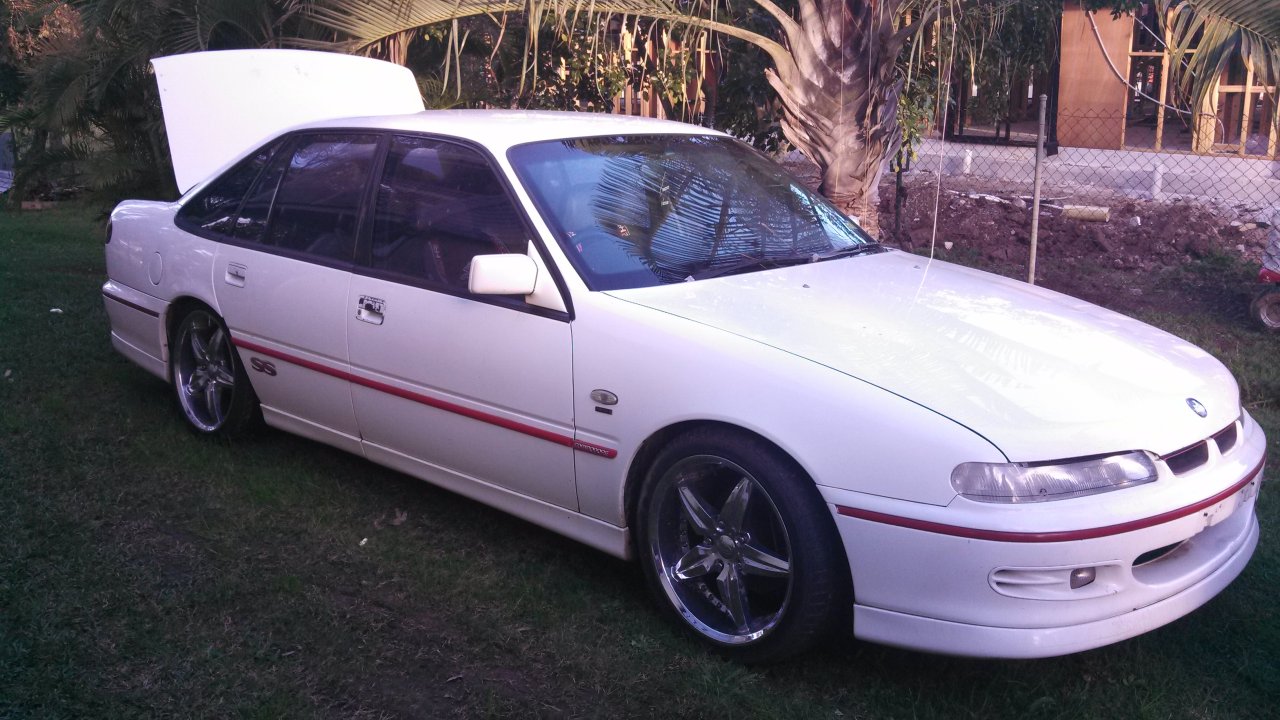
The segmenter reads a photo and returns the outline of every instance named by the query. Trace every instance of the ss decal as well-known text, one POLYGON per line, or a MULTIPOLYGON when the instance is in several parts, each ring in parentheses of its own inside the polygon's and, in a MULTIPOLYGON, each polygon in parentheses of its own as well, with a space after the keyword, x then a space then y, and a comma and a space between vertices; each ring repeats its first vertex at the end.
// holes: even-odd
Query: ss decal
POLYGON ((264 373, 270 376, 276 376, 277 372, 273 363, 265 361, 255 357, 250 357, 250 366, 255 371, 264 373))

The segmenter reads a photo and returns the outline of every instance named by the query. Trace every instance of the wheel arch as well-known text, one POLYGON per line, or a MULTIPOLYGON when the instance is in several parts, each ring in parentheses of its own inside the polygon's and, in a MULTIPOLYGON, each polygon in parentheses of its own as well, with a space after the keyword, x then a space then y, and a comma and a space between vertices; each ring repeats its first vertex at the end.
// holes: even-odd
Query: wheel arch
POLYGON ((211 304, 193 295, 180 295, 171 300, 162 315, 161 327, 163 331, 162 344, 162 359, 169 370, 169 382, 173 381, 170 343, 179 322, 191 311, 197 309, 207 310, 225 323, 225 319, 211 304))
POLYGON ((702 428, 718 428, 741 436, 745 439, 764 444, 774 449, 800 472, 812 481, 814 477, 803 464, 778 443, 758 432, 736 424, 718 420, 700 419, 682 421, 670 424, 650 434, 639 446, 628 468, 623 490, 623 517, 628 526, 636 528, 636 511, 645 476, 662 448, 674 438, 702 428))
POLYGON ((161 340, 161 347, 164 351, 164 358, 165 364, 169 364, 169 342, 173 335, 173 331, 178 328, 178 323, 193 310, 206 310, 222 319, 224 323, 228 321, 213 306, 193 295, 180 295, 169 301, 169 306, 165 308, 163 316, 160 320, 160 327, 164 329, 164 336, 161 340))

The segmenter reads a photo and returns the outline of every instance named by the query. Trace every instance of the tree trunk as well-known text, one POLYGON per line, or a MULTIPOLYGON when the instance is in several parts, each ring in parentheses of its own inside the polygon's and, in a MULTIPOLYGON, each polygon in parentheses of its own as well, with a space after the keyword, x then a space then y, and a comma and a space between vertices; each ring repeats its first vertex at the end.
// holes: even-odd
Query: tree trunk
POLYGON ((843 148, 835 154, 835 160, 822 168, 819 192, 848 215, 858 220, 859 224, 874 238, 878 238, 880 232, 878 215, 879 201, 879 181, 885 153, 883 148, 860 143, 853 147, 843 148))
MULTIPOLYGON (((917 25, 896 29, 902 0, 800 0, 798 22, 774 14, 782 26, 788 52, 785 58, 771 52, 776 68, 765 75, 779 96, 783 110, 782 129, 788 140, 819 166, 821 174, 820 192, 848 214, 855 216, 873 237, 879 237, 878 206, 878 185, 885 159, 895 153, 901 141, 897 109, 902 83, 895 66, 901 47, 917 25)), ((769 0, 755 0, 768 10, 769 0)))

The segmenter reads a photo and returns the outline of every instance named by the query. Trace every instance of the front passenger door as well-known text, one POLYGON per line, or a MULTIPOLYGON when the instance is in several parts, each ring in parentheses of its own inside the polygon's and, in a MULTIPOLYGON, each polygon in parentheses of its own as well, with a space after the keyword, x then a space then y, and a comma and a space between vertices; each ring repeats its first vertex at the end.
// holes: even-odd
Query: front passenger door
POLYGON ((529 253, 531 233, 505 187, 485 156, 462 144, 421 137, 393 136, 377 194, 369 249, 352 278, 346 318, 356 414, 367 456, 444 485, 460 488, 459 483, 483 483, 572 510, 578 508, 574 482, 571 338, 567 314, 531 307, 521 298, 471 296, 466 289, 471 258, 478 254, 529 253))

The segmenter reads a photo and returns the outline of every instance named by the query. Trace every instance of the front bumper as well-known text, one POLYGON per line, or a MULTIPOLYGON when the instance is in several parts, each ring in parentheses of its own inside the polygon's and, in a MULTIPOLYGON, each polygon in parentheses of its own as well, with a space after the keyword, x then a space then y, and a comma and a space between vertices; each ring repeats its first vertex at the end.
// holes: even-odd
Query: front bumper
POLYGON ((923 651, 976 657, 1015 658, 1050 657, 1088 650, 1127 639, 1163 626, 1189 613, 1213 598, 1243 571, 1258 544, 1259 528, 1255 513, 1240 513, 1247 521, 1238 543, 1233 543, 1223 563, 1202 580, 1163 600, 1102 619, 1075 624, 1044 627, 1004 627, 969 624, 926 617, 855 604, 854 621, 855 635, 862 640, 923 651))
POLYGON ((878 509, 859 508, 826 489, 849 561, 855 589, 854 634, 861 639, 922 651, 978 657, 1030 658, 1067 654, 1116 642, 1165 625, 1207 602, 1240 574, 1255 550, 1260 532, 1254 506, 1262 479, 1263 433, 1246 415, 1240 447, 1193 472, 1153 484, 1146 492, 1123 491, 1011 510, 1007 505, 992 512, 1005 520, 1017 517, 1032 525, 1010 529, 1008 521, 988 530, 973 521, 972 507, 926 508, 927 521, 890 514, 888 502, 867 501, 878 509), (1096 573, 1094 581, 1072 588, 1071 571, 1084 568, 1096 573), (963 518, 958 524, 945 524, 948 512, 963 518), (1079 523, 1079 517, 1091 515, 1099 522, 1079 523), (1063 517, 1074 519, 1065 532, 1063 517))

